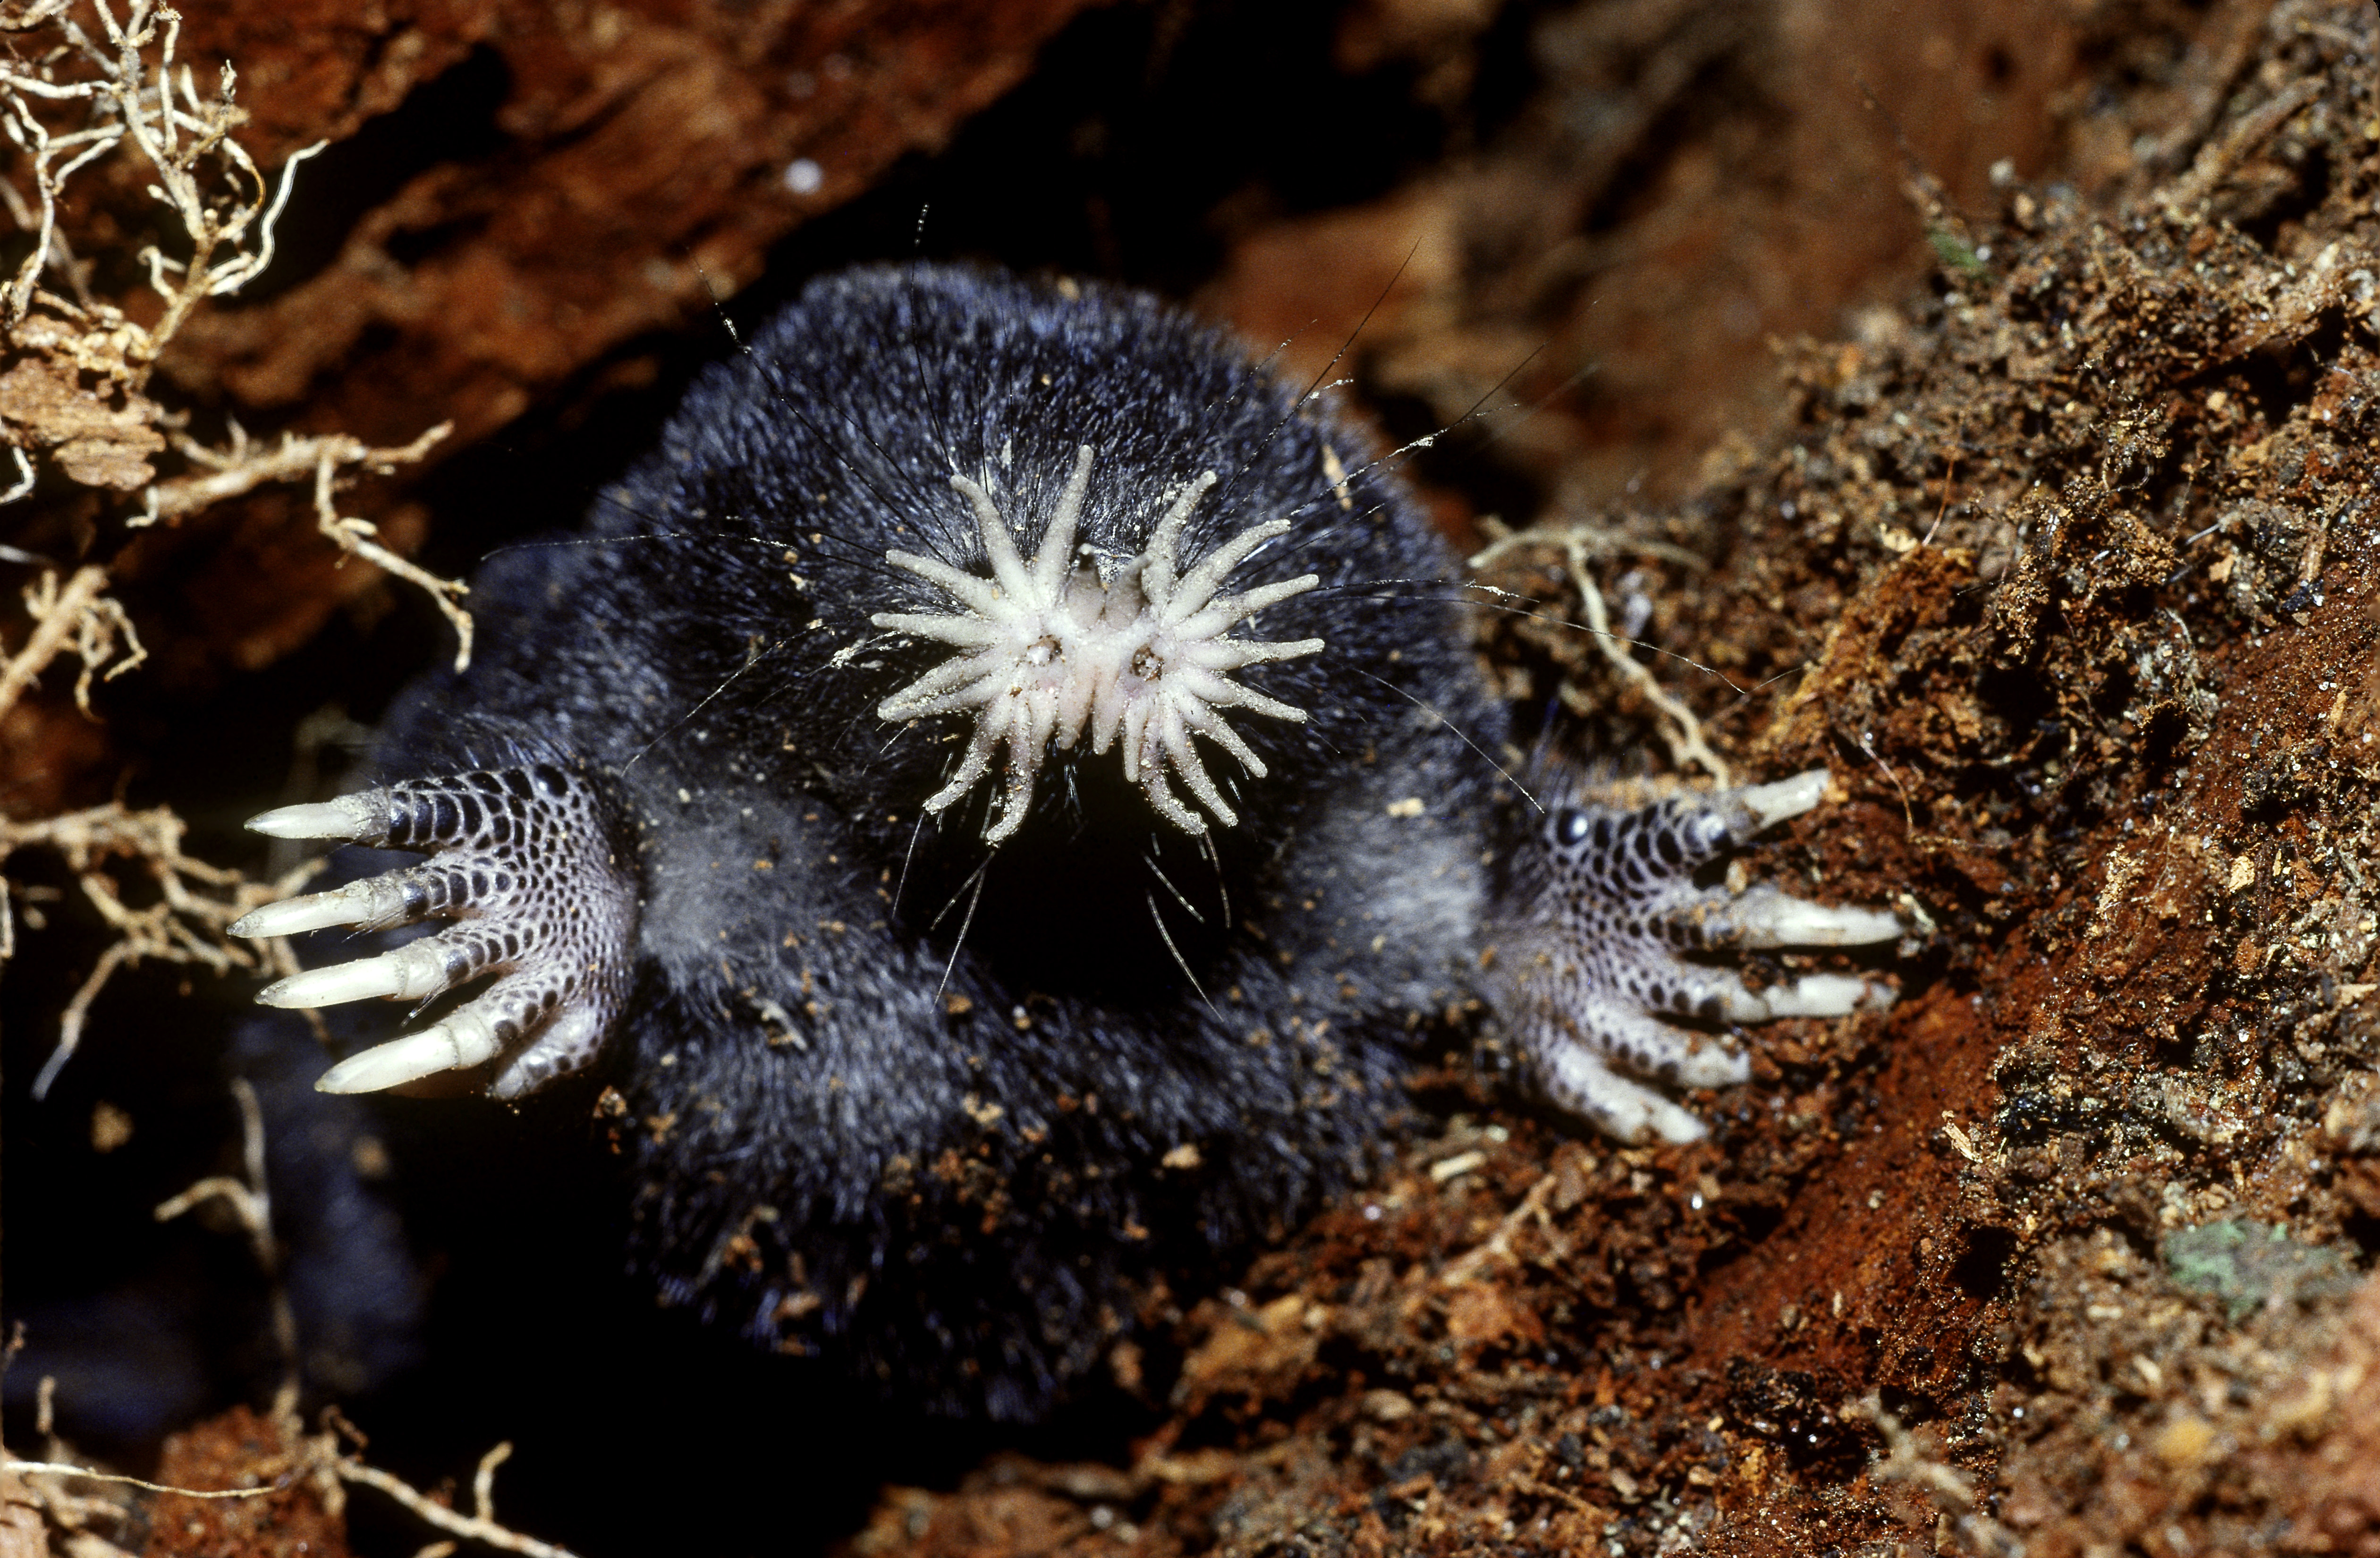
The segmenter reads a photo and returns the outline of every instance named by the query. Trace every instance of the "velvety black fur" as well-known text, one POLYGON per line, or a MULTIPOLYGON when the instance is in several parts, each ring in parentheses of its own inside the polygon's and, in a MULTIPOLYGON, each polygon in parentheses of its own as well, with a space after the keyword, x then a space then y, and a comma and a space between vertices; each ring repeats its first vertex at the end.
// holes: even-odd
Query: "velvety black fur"
POLYGON ((382 766, 395 777, 455 768, 454 712, 468 707, 480 761, 494 735, 598 766, 634 843, 643 895, 635 996, 612 1049, 635 1207, 632 1260, 663 1292, 771 1347, 842 1355, 925 1405, 1032 1416, 1130 1325, 1135 1282, 1289 1223, 1362 1169, 1399 1105, 1411 1031, 1462 998, 1481 917, 1487 828, 1503 727, 1441 582, 1454 571, 1447 547, 1353 433, 1209 327, 1142 295, 922 265, 827 277, 696 385, 655 451, 597 506, 587 544, 526 548, 500 556, 473 586, 484 649, 468 676, 420 688, 387 731, 382 766), (1310 712, 1309 724, 1233 715, 1271 775, 1254 782, 1220 752, 1210 765, 1243 818, 1200 841, 1158 820, 1112 752, 1052 755, 1025 827, 995 849, 982 842, 992 782, 933 820, 919 810, 958 761, 960 717, 888 724, 876 708, 948 651, 871 627, 871 613, 947 609, 932 586, 883 562, 897 548, 989 574, 975 517, 951 477, 980 481, 1031 551, 1084 444, 1097 450, 1080 540, 1134 554, 1184 481, 1217 471, 1181 549, 1184 566, 1257 522, 1287 517, 1296 528, 1234 571, 1231 590, 1317 571, 1323 583, 1263 613, 1262 638, 1327 639, 1321 654, 1246 668, 1240 680, 1310 712))

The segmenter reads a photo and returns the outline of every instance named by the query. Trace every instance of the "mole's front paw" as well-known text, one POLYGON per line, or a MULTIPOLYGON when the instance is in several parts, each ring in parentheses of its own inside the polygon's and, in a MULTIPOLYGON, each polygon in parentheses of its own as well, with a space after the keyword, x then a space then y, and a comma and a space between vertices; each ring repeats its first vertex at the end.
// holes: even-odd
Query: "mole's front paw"
POLYGON ((1696 870, 1776 822, 1807 811, 1822 798, 1828 775, 1816 769, 1771 785, 1676 797, 1634 810, 1579 803, 1552 808, 1537 837, 1514 861, 1514 879, 1490 930, 1500 955, 1493 975, 1499 1009, 1520 1044, 1531 1078, 1551 1102, 1623 1140, 1640 1139, 1648 1129, 1674 1141, 1701 1137, 1701 1122, 1661 1094, 1610 1069, 1613 1061, 1637 1076, 1682 1088, 1722 1087, 1749 1079, 1749 1061, 1712 1033, 1674 1026, 1670 1016, 1715 1024, 1839 1015, 1889 1005, 1893 992, 1873 980, 1818 973, 1755 993, 1731 971, 1688 961, 1680 954, 1720 947, 1847 946, 1891 941, 1903 928, 1890 912, 1813 905, 1763 884, 1740 894, 1694 883, 1696 870))
POLYGON ((384 955, 301 973, 268 987, 259 999, 276 1007, 318 1007, 374 996, 426 1001, 487 973, 498 976, 485 990, 429 1028, 352 1055, 319 1079, 323 1091, 361 1092, 397 1087, 440 1071, 502 1062, 488 1089, 494 1097, 517 1097, 591 1063, 621 1008, 629 984, 638 908, 636 886, 613 843, 605 801, 588 779, 549 762, 521 768, 407 781, 320 803, 280 808, 249 821, 251 830, 284 838, 324 838, 436 853, 429 862, 255 910, 230 928, 243 937, 280 936, 345 924, 374 931, 443 916, 461 922, 384 955))

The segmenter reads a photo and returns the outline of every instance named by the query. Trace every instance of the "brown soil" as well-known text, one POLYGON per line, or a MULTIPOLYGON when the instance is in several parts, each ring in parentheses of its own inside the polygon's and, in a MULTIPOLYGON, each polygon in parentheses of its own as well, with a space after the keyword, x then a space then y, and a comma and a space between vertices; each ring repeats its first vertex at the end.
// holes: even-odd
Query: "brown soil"
MULTIPOLYGON (((995 1459, 953 1495, 892 1491, 855 1552, 1578 1552, 2173 1553, 2380 1551, 2365 1265, 2374 1211, 2373 822, 2380 632, 2371 558, 2374 137, 2370 6, 2271 18, 2190 173, 2102 202, 2020 179, 1963 204, 1921 178, 1912 195, 1943 262, 1918 300, 1864 313, 1853 341, 1791 347, 1779 434, 1725 446, 1674 504, 1575 503, 1540 542, 1504 548, 1490 580, 1574 622, 1566 538, 1643 614, 1656 675, 1696 705, 1722 749, 1764 773, 1829 764, 1847 795, 1759 858, 1759 872, 1856 902, 1898 902, 1930 928, 1899 965, 1906 999, 1889 1016, 1770 1034, 1754 1086, 1703 1101, 1716 1135, 1693 1148, 1616 1151, 1485 1105, 1363 1199, 1321 1219, 1182 1321, 1190 1353, 1168 1422, 1117 1469, 995 1459), (1864 1398, 1876 1396, 1909 1432, 1887 1459, 1864 1398)), ((1575 690, 1623 740, 1657 748, 1656 716, 1559 622, 1499 616, 1488 645, 1522 698, 1575 690)))
MULTIPOLYGON (((1904 999, 1888 1015, 1764 1030, 1753 1084, 1694 1101, 1715 1134, 1690 1148, 1614 1150, 1513 1107, 1490 1051, 1415 1083, 1446 1125, 1390 1177, 1295 1233, 1222 1292, 1150 1309, 1179 1378, 1116 1361, 1159 1405, 1156 1430, 1090 1461, 994 1455, 951 1488, 887 1487, 855 1553, 1706 1552, 1750 1554, 2380 1552, 2380 1288, 2362 1276, 2380 1232, 2380 1085, 2374 1084, 2380 648, 2371 444, 2380 414, 2380 124, 2374 6, 2338 4, 1753 8, 1660 0, 1513 16, 1445 0, 1358 0, 1334 20, 1332 68, 1355 80, 1390 73, 1443 129, 1435 155, 1365 202, 1316 206, 1256 179, 1201 215, 1216 263, 1181 285, 1318 371, 1352 334, 1357 384, 1393 438, 1517 406, 1443 439, 1419 464, 1450 529, 1498 547, 1485 577, 1532 608, 1484 615, 1481 646, 1524 708, 1569 707, 1560 728, 1663 768, 1674 731, 1582 633, 1581 567, 1719 753, 1755 777, 1829 766, 1842 796, 1753 855, 1752 872, 1839 902, 1898 904, 1922 927, 1889 965, 1904 999), (1502 28, 1526 36, 1531 89, 1487 113, 1502 28)), ((1050 4, 990 41, 924 7, 819 19, 474 13, 208 36, 280 103, 262 128, 282 145, 352 129, 478 46, 504 61, 501 149, 430 166, 358 219, 330 270, 190 332, 172 381, 202 402, 395 442, 450 414, 475 434, 654 375, 622 341, 681 316, 700 278, 743 278, 806 212, 763 188, 795 155, 834 168, 820 211, 997 93, 1072 6, 1050 4)), ((379 593, 315 551, 301 505, 260 502, 121 555, 135 612, 175 620, 156 686, 233 688, 379 593)), ((31 810, 104 789, 174 728, 164 715, 93 732, 59 688, 1 732, 31 810)), ((120 544, 94 510, 65 504, 27 523, 30 549, 120 544)), ((443 522, 427 506, 390 512, 401 543, 443 522)))
POLYGON ((236 1554, 243 1558, 346 1558, 346 1534, 335 1492, 325 1502, 322 1477, 303 1477, 301 1460, 269 1418, 239 1406, 167 1439, 155 1476, 162 1485, 202 1491, 265 1487, 278 1490, 263 1497, 206 1501, 159 1495, 144 1506, 141 1519, 125 1535, 146 1541, 140 1549, 148 1558, 236 1554))

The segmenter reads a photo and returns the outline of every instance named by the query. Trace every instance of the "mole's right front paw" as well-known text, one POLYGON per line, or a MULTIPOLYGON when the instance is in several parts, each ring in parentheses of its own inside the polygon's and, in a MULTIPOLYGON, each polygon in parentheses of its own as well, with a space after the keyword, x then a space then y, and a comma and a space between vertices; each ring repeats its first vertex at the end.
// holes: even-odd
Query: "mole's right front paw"
POLYGON ((267 987, 259 999, 276 1007, 318 1007, 374 996, 425 1001, 487 973, 499 976, 488 988, 431 1027, 348 1057, 318 1080, 323 1091, 359 1092, 390 1089, 445 1070, 502 1062, 487 1090, 498 1098, 518 1097, 591 1063, 622 1008, 630 980, 638 904, 635 882, 613 846, 605 801, 589 780, 549 762, 521 768, 407 781, 320 803, 280 808, 249 821, 251 830, 283 838, 324 838, 436 853, 433 859, 328 892, 259 907, 230 928, 243 937, 280 936, 346 924, 372 931, 443 916, 461 922, 382 955, 303 972, 267 987))

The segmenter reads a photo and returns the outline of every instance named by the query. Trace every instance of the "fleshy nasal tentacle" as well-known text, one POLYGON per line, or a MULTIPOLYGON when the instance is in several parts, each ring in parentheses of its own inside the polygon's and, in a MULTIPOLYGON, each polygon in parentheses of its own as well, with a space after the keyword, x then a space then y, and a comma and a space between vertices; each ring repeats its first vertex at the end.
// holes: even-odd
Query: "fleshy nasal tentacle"
POLYGON ((1105 573, 1075 564, 1075 539, 1089 492, 1095 451, 1083 445, 1033 557, 1020 556, 1011 527, 982 483, 960 475, 952 483, 969 502, 993 578, 987 580, 938 560, 892 550, 885 561, 940 589, 952 610, 875 614, 873 624, 954 651, 877 706, 879 718, 893 723, 959 713, 975 722, 954 771, 923 806, 937 814, 974 791, 1002 755, 1004 781, 983 837, 997 844, 1023 823, 1048 749, 1085 742, 1095 756, 1120 745, 1124 773, 1163 821, 1196 834, 1208 824, 1172 787, 1184 785, 1209 816, 1231 827, 1238 819, 1196 744, 1207 739, 1257 777, 1266 772, 1252 748, 1220 715, 1228 708, 1286 722, 1305 722, 1306 711, 1230 679, 1230 672, 1321 652, 1322 639, 1274 641, 1228 636, 1257 613, 1318 586, 1317 573, 1260 585, 1239 594, 1220 594, 1232 571, 1292 527, 1286 519, 1267 520, 1227 538, 1184 569, 1179 550, 1191 516, 1218 478, 1208 470, 1174 493, 1137 556, 1105 573))

